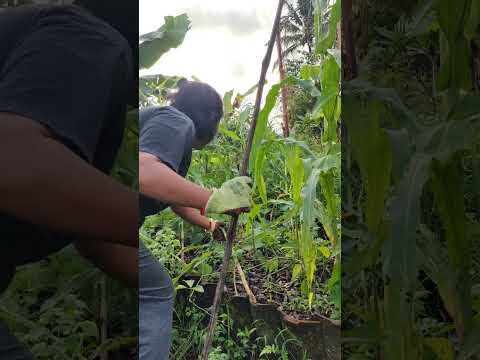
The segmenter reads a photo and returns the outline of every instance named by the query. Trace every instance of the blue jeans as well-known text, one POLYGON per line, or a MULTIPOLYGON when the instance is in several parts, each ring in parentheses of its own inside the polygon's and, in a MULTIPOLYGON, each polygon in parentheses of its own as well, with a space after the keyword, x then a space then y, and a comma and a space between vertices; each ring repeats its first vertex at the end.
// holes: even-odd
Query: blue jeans
POLYGON ((139 239, 139 321, 140 353, 139 360, 167 360, 169 356, 169 351, 171 342, 172 322, 172 318, 174 302, 174 288, 170 277, 163 266, 150 252, 139 239))

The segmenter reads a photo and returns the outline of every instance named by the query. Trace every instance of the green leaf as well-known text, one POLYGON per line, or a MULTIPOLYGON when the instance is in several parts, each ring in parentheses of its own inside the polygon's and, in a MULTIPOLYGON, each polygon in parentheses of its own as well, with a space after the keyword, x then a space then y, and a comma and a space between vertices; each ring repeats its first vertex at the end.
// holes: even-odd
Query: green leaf
POLYGON ((304 288, 304 292, 310 297, 312 285, 316 268, 317 251, 317 247, 314 241, 311 231, 314 219, 315 202, 317 191, 317 185, 319 181, 321 170, 317 168, 312 171, 312 172, 306 182, 302 192, 303 204, 301 214, 302 221, 301 226, 301 232, 299 248, 300 255, 302 259, 306 276, 304 288))
POLYGON ((228 119, 233 112, 232 96, 233 97, 234 90, 230 90, 224 94, 223 100, 224 112, 224 117, 228 119))
POLYGON ((432 185, 435 196, 435 202, 442 222, 445 229, 445 236, 451 262, 457 269, 461 268, 468 271, 471 263, 471 245, 465 232, 466 226, 466 221, 465 208, 463 196, 458 196, 458 194, 463 194, 463 170, 460 169, 460 159, 456 158, 444 166, 436 162, 434 163, 432 181, 432 185), (451 189, 455 189, 454 193, 451 189))
POLYGON ((455 360, 455 351, 452 343, 448 339, 442 338, 424 338, 424 342, 435 354, 439 360, 455 360))
POLYGON ((441 66, 438 77, 438 89, 445 90, 448 88, 470 90, 473 86, 470 62, 471 56, 471 38, 466 37, 472 32, 472 27, 478 24, 479 14, 470 15, 472 10, 474 11, 479 9, 478 4, 472 6, 472 0, 461 0, 453 2, 448 0, 437 0, 437 14, 441 32, 441 66))
POLYGON ((259 113, 257 120, 251 151, 249 167, 251 172, 256 162, 257 152, 265 137, 266 132, 268 127, 268 118, 276 103, 281 89, 285 85, 291 85, 298 84, 300 80, 293 77, 288 77, 281 82, 272 86, 267 95, 264 106, 259 113))
POLYGON ((192 288, 194 285, 195 281, 193 280, 185 280, 185 282, 189 288, 192 288))
POLYGON ((313 292, 309 292, 308 297, 308 304, 309 308, 311 308, 313 303, 313 301, 315 294, 313 292))
POLYGON ((445 90, 449 88, 467 90, 471 90, 473 86, 472 77, 472 73, 470 64, 471 58, 471 54, 470 41, 462 36, 453 43, 449 44, 444 50, 446 53, 443 57, 438 76, 437 88, 440 90, 445 90))
POLYGON ((379 124, 381 105, 378 101, 369 101, 367 107, 352 102, 345 107, 346 111, 345 120, 351 145, 353 156, 359 167, 364 184, 366 197, 365 204, 365 213, 366 223, 370 232, 376 234, 383 217, 385 199, 390 186, 390 180, 392 165, 392 153, 388 136, 379 124))
POLYGON ((321 66, 317 65, 306 64, 301 67, 300 72, 300 78, 303 80, 316 80, 320 78, 321 70, 321 66))
POLYGON ((392 201, 389 219, 392 228, 391 232, 393 236, 384 243, 383 258, 383 264, 384 272, 392 283, 399 285, 404 288, 410 288, 415 281, 417 272, 417 265, 415 257, 416 251, 416 233, 420 217, 420 197, 424 187, 429 177, 432 160, 431 156, 424 154, 417 154, 412 157, 409 163, 407 170, 402 179, 392 201))
POLYGON ((302 265, 297 263, 297 264, 294 265, 292 272, 291 282, 293 282, 297 280, 303 271, 302 265))
POLYGON ((213 269, 212 266, 204 262, 202 262, 199 266, 199 270, 202 276, 204 276, 209 275, 213 273, 213 269))
POLYGON ((330 298, 339 312, 341 309, 341 261, 339 256, 335 261, 335 264, 330 278, 328 281, 328 287, 330 291, 330 298))
POLYGON ((385 329, 389 335, 384 347, 386 351, 386 357, 393 359, 411 359, 419 357, 420 347, 418 343, 418 335, 415 330, 413 319, 409 316, 403 315, 413 313, 411 297, 414 292, 418 271, 418 264, 416 246, 416 235, 420 217, 420 198, 430 173, 432 157, 425 154, 416 154, 412 158, 391 202, 388 221, 391 225, 391 236, 386 238, 383 247, 383 272, 385 280, 385 303, 389 305, 385 307, 385 329))
POLYGON ((282 87, 279 84, 273 85, 267 95, 264 107, 260 112, 258 116, 251 152, 250 161, 250 169, 252 170, 256 162, 258 157, 257 153, 261 143, 264 139, 268 124, 268 117, 275 105, 281 88, 282 87))
MULTIPOLYGON (((340 114, 339 108, 341 103, 338 99, 340 92, 340 68, 333 56, 328 56, 323 62, 321 82, 322 90, 322 97, 330 97, 330 100, 324 102, 322 106, 322 112, 325 118, 325 127, 323 137, 323 141, 337 141, 337 126, 340 114)), ((319 106, 317 102, 316 107, 319 106)))
POLYGON ((317 54, 325 53, 329 49, 333 47, 336 37, 337 29, 337 25, 341 18, 341 0, 336 0, 335 3, 331 7, 330 14, 330 18, 328 26, 328 30, 327 34, 322 34, 321 26, 322 20, 322 11, 320 1, 316 0, 315 3, 314 24, 315 38, 315 50, 317 54))
POLYGON ((385 131, 389 138, 392 151, 392 177, 395 183, 397 183, 405 172, 409 159, 411 155, 411 146, 408 131, 404 128, 396 130, 389 129, 385 131))
POLYGON ((221 126, 219 128, 219 132, 223 135, 233 140, 237 141, 241 141, 241 138, 234 132, 226 129, 225 127, 221 126))
POLYGON ((467 360, 472 359, 472 357, 480 353, 480 324, 476 324, 472 329, 467 335, 463 345, 462 345, 458 356, 458 360, 467 360))
POLYGON ((331 255, 331 253, 328 247, 322 246, 319 247, 320 252, 325 258, 329 258, 331 255))
POLYGON ((277 271, 278 269, 279 264, 278 259, 274 258, 272 259, 267 260, 266 265, 267 270, 269 273, 277 271))
POLYGON ((271 148, 272 143, 264 143, 260 148, 257 155, 254 168, 254 174, 255 184, 258 191, 263 204, 265 204, 268 202, 266 184, 263 175, 263 171, 266 160, 266 152, 271 148))
POLYGON ((140 36, 139 55, 139 69, 144 69, 152 67, 166 52, 181 45, 190 26, 190 21, 186 13, 175 17, 171 16, 167 16, 164 18, 165 22, 159 29, 153 32, 140 36))
POLYGON ((304 224, 309 227, 311 227, 315 218, 314 214, 316 194, 317 194, 317 184, 318 184, 321 172, 321 169, 315 167, 306 182, 301 195, 303 199, 302 219, 304 224))
MULTIPOLYGON (((362 97, 367 102, 380 101, 396 118, 401 119, 402 125, 407 129, 409 134, 413 136, 419 132, 420 130, 414 113, 409 110, 405 105, 395 89, 375 87, 367 81, 355 79, 355 80, 342 84, 343 90, 342 102, 347 101, 351 102, 350 97, 354 95, 362 97)), ((355 116, 355 112, 352 108, 351 114, 355 116)), ((344 108, 348 109, 353 105, 349 105, 344 108)))
POLYGON ((204 293, 204 289, 203 286, 199 285, 197 285, 191 289, 194 290, 192 291, 199 293, 204 293))
POLYGON ((97 339, 99 339, 99 331, 97 326, 94 322, 90 321, 83 321, 78 324, 77 328, 79 332, 83 334, 83 336, 88 337, 93 337, 97 339))
POLYGON ((461 35, 464 22, 465 12, 467 9, 465 8, 469 2, 469 0, 458 0, 454 1, 446 0, 437 0, 437 14, 440 27, 445 34, 449 42, 449 43, 453 44, 457 39, 459 35, 461 35))
POLYGON ((331 241, 332 245, 336 244, 337 240, 337 236, 334 223, 335 223, 335 219, 330 216, 330 212, 328 211, 327 210, 325 206, 321 201, 317 201, 316 206, 318 210, 318 218, 320 221, 326 233, 329 240, 331 241))
POLYGON ((285 164, 291 180, 291 191, 293 201, 299 206, 301 205, 301 194, 302 188, 304 184, 304 178, 305 172, 304 165, 303 161, 301 157, 300 148, 297 146, 287 146, 285 153, 286 159, 285 164))

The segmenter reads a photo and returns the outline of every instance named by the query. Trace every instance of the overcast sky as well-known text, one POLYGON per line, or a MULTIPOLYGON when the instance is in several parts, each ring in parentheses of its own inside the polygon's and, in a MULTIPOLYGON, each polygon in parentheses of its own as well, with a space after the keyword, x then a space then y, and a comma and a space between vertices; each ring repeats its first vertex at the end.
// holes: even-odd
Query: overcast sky
MULTIPOLYGON (((193 75, 215 87, 222 94, 231 89, 238 91, 245 91, 253 85, 258 82, 262 61, 270 34, 278 2, 277 0, 253 0, 233 1, 211 0, 206 1, 196 0, 167 1, 149 0, 140 0, 140 35, 158 29, 164 22, 163 17, 169 15, 175 16, 186 12, 191 20, 191 29, 187 34, 184 42, 180 47, 171 50, 161 58, 159 62, 150 69, 142 72, 142 74, 160 74, 185 76, 189 78, 193 75)), ((278 74, 268 71, 268 78, 270 85, 278 81, 278 74)), ((277 58, 274 51, 272 62, 277 58)))

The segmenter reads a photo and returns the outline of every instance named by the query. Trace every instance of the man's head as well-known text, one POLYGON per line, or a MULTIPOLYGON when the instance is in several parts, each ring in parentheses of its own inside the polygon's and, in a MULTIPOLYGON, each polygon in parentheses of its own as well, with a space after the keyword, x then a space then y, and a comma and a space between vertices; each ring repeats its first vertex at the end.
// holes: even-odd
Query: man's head
POLYGON ((180 90, 173 96, 172 106, 184 113, 192 120, 195 126, 196 135, 194 142, 194 148, 200 149, 212 141, 217 131, 219 122, 223 115, 223 105, 221 97, 212 87, 207 84, 199 82, 192 82, 185 80, 181 80, 178 85, 180 90))

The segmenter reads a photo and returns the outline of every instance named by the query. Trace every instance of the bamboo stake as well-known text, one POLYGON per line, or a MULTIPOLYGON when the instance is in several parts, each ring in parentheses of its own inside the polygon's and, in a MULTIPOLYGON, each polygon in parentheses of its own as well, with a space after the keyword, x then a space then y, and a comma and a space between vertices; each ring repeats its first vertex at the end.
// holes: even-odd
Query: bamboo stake
POLYGON ((233 281, 235 296, 238 296, 238 291, 236 281, 236 272, 234 269, 233 274, 233 281))
MULTIPOLYGON (((244 176, 248 174, 248 167, 253 140, 254 135, 261 104, 266 75, 271 59, 273 47, 275 43, 275 37, 278 31, 281 14, 284 3, 284 0, 279 0, 275 19, 269 41, 266 54, 262 62, 260 78, 258 85, 254 110, 252 120, 249 131, 240 173, 244 176)), ((217 285, 212 307, 212 311, 202 354, 202 359, 207 360, 212 345, 214 333, 227 272, 232 252, 233 244, 235 240, 237 224, 239 215, 234 215, 229 225, 227 236, 227 240, 220 276, 217 285)))
POLYGON ((249 285, 242 267, 241 268, 241 264, 237 261, 236 262, 236 268, 239 274, 244 288, 248 296, 250 301, 252 304, 256 304, 257 302, 256 298, 251 289, 249 285))

